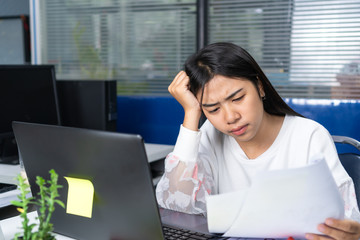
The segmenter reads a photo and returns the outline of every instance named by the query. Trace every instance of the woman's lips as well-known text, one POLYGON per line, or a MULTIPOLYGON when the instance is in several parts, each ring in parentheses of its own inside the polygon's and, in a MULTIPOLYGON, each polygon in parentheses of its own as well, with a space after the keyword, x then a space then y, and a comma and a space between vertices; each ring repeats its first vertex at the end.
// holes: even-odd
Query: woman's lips
POLYGON ((246 123, 246 125, 233 129, 230 131, 231 133, 238 136, 244 134, 247 129, 248 125, 246 123))

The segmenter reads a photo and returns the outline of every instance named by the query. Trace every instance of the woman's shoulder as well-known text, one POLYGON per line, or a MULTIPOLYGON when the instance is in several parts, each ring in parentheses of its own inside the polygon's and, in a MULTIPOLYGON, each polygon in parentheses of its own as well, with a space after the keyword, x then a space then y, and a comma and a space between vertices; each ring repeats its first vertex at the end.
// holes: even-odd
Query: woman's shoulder
POLYGON ((305 117, 297 116, 286 115, 285 122, 288 128, 291 128, 298 132, 307 133, 312 134, 310 133, 316 132, 320 132, 328 134, 328 131, 323 125, 316 121, 305 117))
POLYGON ((286 115, 286 122, 287 122, 292 125, 295 125, 296 127, 301 126, 306 127, 319 128, 323 128, 323 126, 321 124, 314 120, 304 117, 298 116, 286 115))

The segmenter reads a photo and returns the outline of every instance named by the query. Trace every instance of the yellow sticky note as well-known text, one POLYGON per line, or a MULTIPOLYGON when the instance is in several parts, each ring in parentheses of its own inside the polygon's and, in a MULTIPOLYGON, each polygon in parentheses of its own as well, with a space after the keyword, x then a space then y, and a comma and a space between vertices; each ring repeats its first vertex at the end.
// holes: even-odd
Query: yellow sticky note
POLYGON ((92 214, 93 201, 94 193, 94 188, 92 182, 88 180, 76 178, 69 177, 65 177, 68 183, 68 193, 66 209, 66 213, 72 214, 85 217, 91 218, 92 214))

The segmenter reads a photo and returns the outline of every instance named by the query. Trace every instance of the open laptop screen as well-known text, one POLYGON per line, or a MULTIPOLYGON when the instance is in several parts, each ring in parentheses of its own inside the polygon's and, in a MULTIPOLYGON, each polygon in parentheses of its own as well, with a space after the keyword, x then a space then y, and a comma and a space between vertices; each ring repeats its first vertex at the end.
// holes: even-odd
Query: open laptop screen
POLYGON ((153 187, 148 163, 143 141, 141 136, 94 130, 82 129, 50 125, 13 122, 13 128, 20 152, 33 194, 39 192, 35 183, 36 176, 49 177, 49 170, 54 169, 59 175, 59 184, 65 186, 60 189, 60 199, 68 206, 68 200, 69 184, 64 177, 87 180, 92 183, 94 188, 93 203, 91 217, 86 217, 68 213, 60 207, 56 208, 52 220, 56 232, 77 239, 135 239, 162 239, 162 232, 160 218, 153 187))

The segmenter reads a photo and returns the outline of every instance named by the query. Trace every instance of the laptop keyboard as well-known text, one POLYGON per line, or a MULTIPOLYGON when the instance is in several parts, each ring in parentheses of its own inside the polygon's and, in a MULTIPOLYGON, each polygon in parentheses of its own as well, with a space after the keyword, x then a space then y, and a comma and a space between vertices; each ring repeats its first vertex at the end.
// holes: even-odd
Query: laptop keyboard
POLYGON ((227 237, 215 236, 201 233, 192 231, 191 230, 183 229, 171 226, 163 226, 163 231, 165 236, 165 240, 204 240, 211 239, 213 240, 218 239, 216 240, 228 239, 227 237))
POLYGON ((3 193, 8 191, 15 190, 17 187, 17 185, 11 184, 0 183, 0 193, 3 193))

